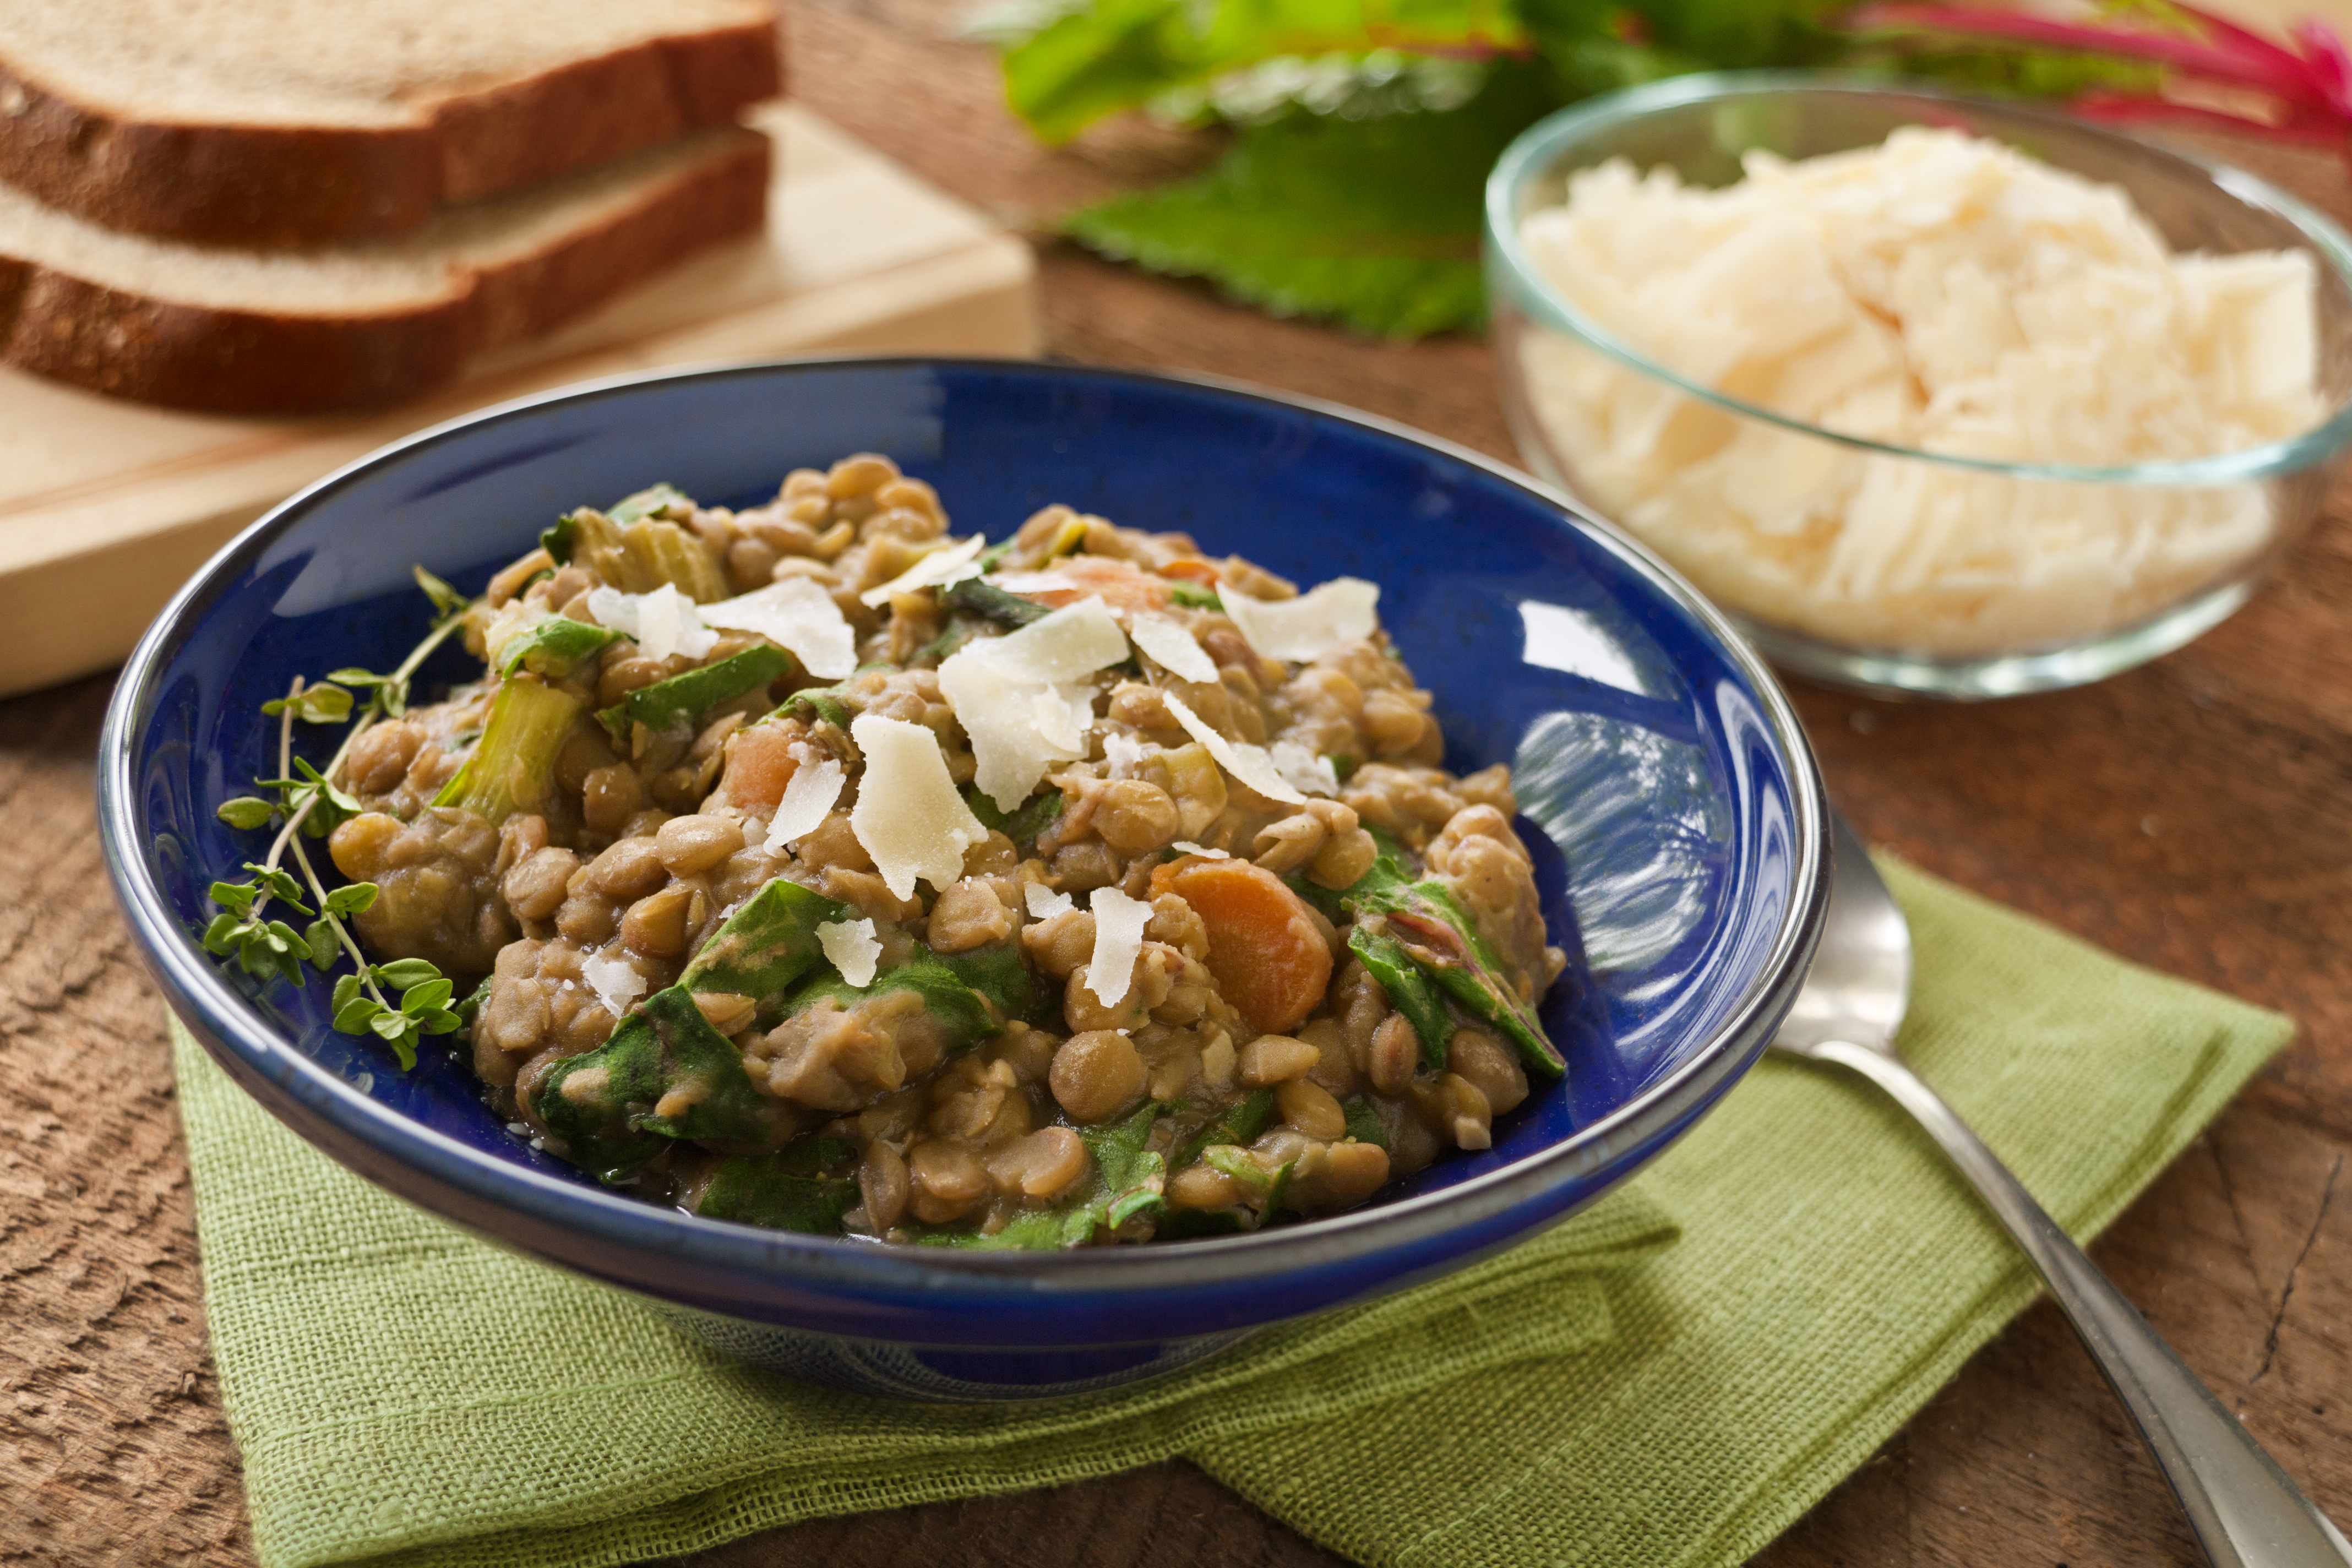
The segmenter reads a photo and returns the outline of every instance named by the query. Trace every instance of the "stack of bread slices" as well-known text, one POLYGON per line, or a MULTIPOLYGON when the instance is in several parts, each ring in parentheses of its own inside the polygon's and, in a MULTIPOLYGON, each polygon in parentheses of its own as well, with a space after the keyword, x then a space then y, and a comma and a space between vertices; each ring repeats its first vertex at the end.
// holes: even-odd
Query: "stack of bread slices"
POLYGON ((756 232, 764 224, 771 145, 737 116, 780 88, 776 15, 768 0, 0 0, 0 361, 118 396, 224 413, 306 413, 395 402, 455 379, 473 357, 539 335, 707 247, 756 232))

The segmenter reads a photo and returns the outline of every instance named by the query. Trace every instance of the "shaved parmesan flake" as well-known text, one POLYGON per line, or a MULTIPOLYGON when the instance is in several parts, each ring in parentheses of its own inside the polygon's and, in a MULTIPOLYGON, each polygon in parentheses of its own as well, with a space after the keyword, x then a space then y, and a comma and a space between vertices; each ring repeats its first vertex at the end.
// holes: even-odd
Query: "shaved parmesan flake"
POLYGON ((1027 911, 1033 919, 1045 920, 1072 910, 1076 906, 1068 894, 1055 891, 1037 882, 1024 884, 1024 900, 1027 911))
POLYGON ((1129 992, 1144 933, 1151 915, 1151 906, 1109 886, 1095 889, 1089 900, 1096 923, 1096 937, 1088 964, 1087 986, 1105 1007, 1116 1007, 1129 992))
POLYGON ((694 602, 667 582, 648 594, 632 595, 601 585, 590 591, 587 607, 599 624, 632 637, 646 657, 663 660, 677 653, 698 660, 711 652, 718 637, 702 619, 694 602))
POLYGON ((969 540, 931 551, 893 579, 861 594, 861 602, 869 607, 881 605, 896 594, 908 593, 927 587, 945 586, 963 578, 981 574, 975 562, 986 544, 985 536, 976 534, 969 540))
POLYGON ((767 638, 793 654, 812 676, 836 680, 856 671, 855 635, 830 593, 806 577, 790 577, 752 593, 699 607, 698 613, 708 626, 751 632, 767 638))
POLYGON ((1137 647, 1181 679, 1200 683, 1215 683, 1220 678, 1220 671, 1190 630, 1171 616, 1141 611, 1133 616, 1129 632, 1137 647))
POLYGON ((851 732, 866 762, 850 822, 852 831, 897 899, 911 899, 919 878, 941 891, 961 877, 964 854, 988 836, 957 791, 932 731, 921 725, 866 712, 854 720, 851 732))
POLYGON ((1002 809, 1010 813, 1032 794, 1053 763, 1084 758, 1094 717, 1095 690, 1083 679, 1128 657, 1125 637, 1099 599, 1090 599, 1062 608, 1003 637, 984 638, 970 643, 940 665, 940 687, 972 743, 977 766, 975 785, 1002 809))
POLYGON ((1286 804, 1305 805, 1307 797, 1286 780, 1267 751, 1252 743, 1230 741, 1207 725, 1173 692, 1164 691, 1160 693, 1164 706, 1192 737, 1202 744, 1230 776, 1263 796, 1286 804))
POLYGON ((1187 840, 1178 840, 1171 847, 1183 853, 1211 859, 1219 859, 1231 858, 1226 850, 1209 847, 1187 840))
POLYGON ((782 854, 793 842, 818 829, 837 802, 846 780, 841 761, 806 742, 796 742, 788 750, 797 765, 771 819, 763 846, 771 854, 782 854))
POLYGON ((1117 622, 1099 597, 1090 597, 1055 611, 1003 637, 967 645, 968 651, 982 652, 1013 679, 1035 682, 1067 682, 1121 661, 1129 656, 1128 643, 1117 622))
POLYGON ((625 960, 599 955, 587 958, 582 964, 582 975, 607 1011, 616 1018, 625 1015, 635 1001, 646 991, 646 978, 625 960))
POLYGON ((1263 657, 1280 661, 1304 661, 1315 659, 1347 643, 1369 638, 1377 628, 1376 607, 1380 591, 1375 584, 1351 577, 1340 577, 1318 585, 1301 596, 1287 601, 1256 601, 1233 590, 1220 593, 1220 604, 1250 646, 1263 657))
MULTIPOLYGON (((2178 255, 2126 194, 1958 131, 1909 126, 1876 146, 1798 162, 1750 152, 1739 184, 1705 190, 1615 159, 1573 175, 1563 205, 1528 214, 1520 233, 1536 269, 1562 299, 1619 341, 1684 377, 1795 420, 1907 451, 1995 462, 2112 466, 2239 452, 2309 430, 2326 412, 2317 387, 2316 268, 2307 250, 2178 255)), ((2130 486, 2044 481, 1841 445, 1719 409, 1568 337, 1537 330, 1520 349, 1535 422, 1586 500, 1685 570, 1707 595, 1761 622, 1844 645, 1968 658, 2074 642, 2136 624, 2242 572, 2276 542, 2275 510, 2260 482, 2130 486)))
POLYGON ((863 988, 873 981, 882 949, 871 917, 855 921, 821 923, 815 931, 825 959, 838 970, 845 981, 852 987, 863 988))
POLYGON ((1270 749, 1271 760, 1282 777, 1295 787, 1309 795, 1336 795, 1339 786, 1335 765, 1328 757, 1316 753, 1301 742, 1286 740, 1276 742, 1270 749))

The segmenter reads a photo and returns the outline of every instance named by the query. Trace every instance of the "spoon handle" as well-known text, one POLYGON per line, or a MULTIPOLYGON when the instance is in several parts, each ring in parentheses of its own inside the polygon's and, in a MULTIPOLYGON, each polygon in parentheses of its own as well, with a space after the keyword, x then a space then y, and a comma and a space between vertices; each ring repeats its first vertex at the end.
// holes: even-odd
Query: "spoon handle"
POLYGON ((2352 1568, 2352 1543, 2306 1499, 2262 1447, 1942 1099, 1902 1061, 1879 1050, 1832 1041, 1808 1052, 1865 1075, 1899 1102, 1928 1131, 2038 1268, 2053 1294, 2136 1422, 2210 1561, 2220 1568, 2352 1568))

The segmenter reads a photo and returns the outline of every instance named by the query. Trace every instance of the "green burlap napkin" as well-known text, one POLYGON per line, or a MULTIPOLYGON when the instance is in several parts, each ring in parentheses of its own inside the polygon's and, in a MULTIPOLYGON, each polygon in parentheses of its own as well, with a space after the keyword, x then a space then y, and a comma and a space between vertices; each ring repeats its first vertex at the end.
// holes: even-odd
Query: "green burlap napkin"
MULTIPOLYGON (((180 1035, 175 1050, 194 1169, 214 1352, 264 1563, 608 1564, 678 1552, 803 1517, 1057 1484, 1183 1454, 1305 1534, 1370 1564, 1731 1564, 1751 1554, 1859 1463, 2034 1293, 2031 1273, 1925 1142, 1870 1089, 1831 1070, 1767 1059, 1686 1141, 1588 1215, 1471 1270, 1366 1308, 1273 1331, 1172 1380, 1034 1409, 901 1405, 809 1388, 720 1361, 632 1300, 502 1254, 360 1184, 275 1125, 180 1035)), ((1917 974, 1904 1047, 2073 1232, 2107 1224, 2292 1032, 2289 1020, 2134 967, 1916 872, 1886 867, 1917 940, 1917 974)))

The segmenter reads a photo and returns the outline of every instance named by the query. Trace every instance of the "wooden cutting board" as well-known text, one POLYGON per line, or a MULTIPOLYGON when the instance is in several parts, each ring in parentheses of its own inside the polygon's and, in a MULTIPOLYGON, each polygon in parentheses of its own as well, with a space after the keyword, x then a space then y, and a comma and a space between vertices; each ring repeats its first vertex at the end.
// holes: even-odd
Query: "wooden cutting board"
POLYGON ((402 436, 482 406, 575 381, 660 366, 803 353, 854 351, 1034 355, 1040 340, 1030 247, 810 112, 782 104, 752 118, 778 142, 769 233, 699 258, 551 338, 484 362, 458 387, 389 412, 307 418, 208 416, 120 401, 0 368, 0 696, 96 671, 121 658, 172 593, 222 543, 278 500, 345 463, 402 436))

